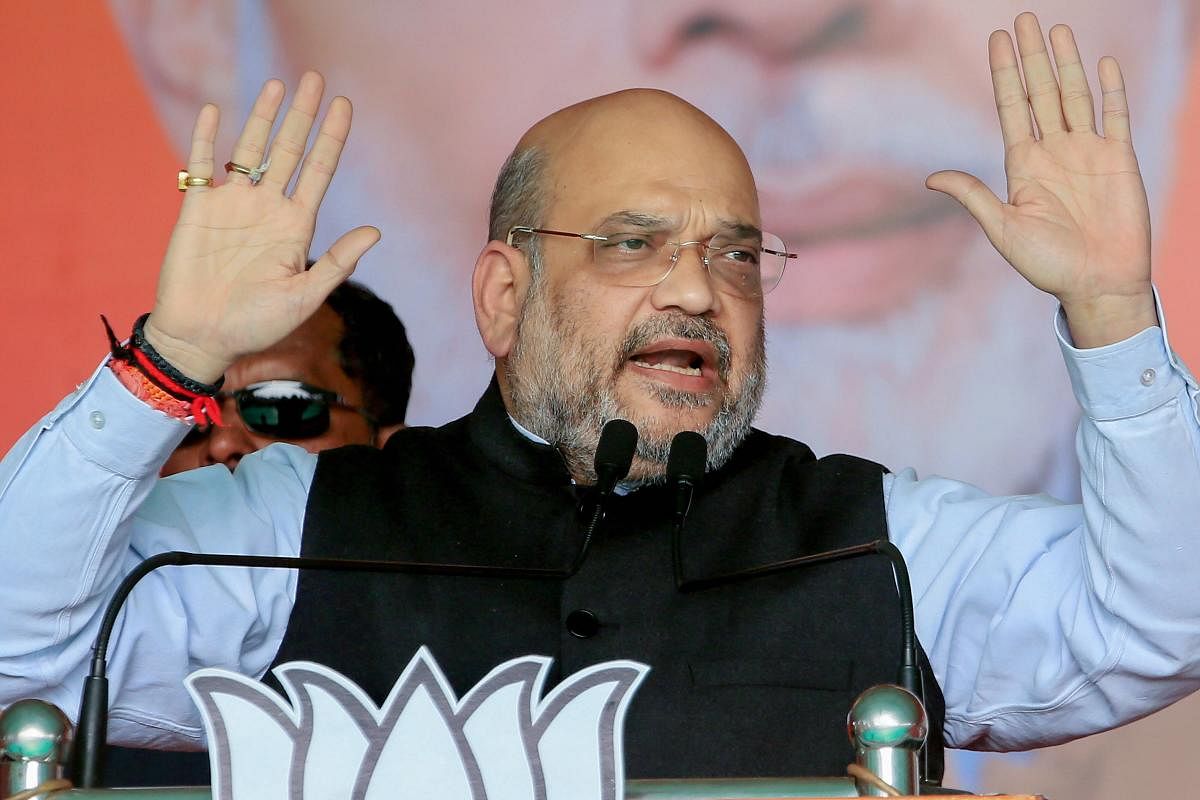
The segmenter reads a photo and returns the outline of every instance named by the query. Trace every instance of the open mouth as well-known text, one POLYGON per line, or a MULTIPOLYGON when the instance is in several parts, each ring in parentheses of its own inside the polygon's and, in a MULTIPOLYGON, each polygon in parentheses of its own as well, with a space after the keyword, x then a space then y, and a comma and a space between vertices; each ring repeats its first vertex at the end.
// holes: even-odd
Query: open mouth
POLYGON ((715 350, 709 343, 702 340, 672 339, 657 342, 634 353, 628 360, 631 365, 647 372, 655 373, 655 377, 684 389, 701 390, 708 388, 715 381, 717 360, 715 350))
POLYGON ((638 365, 650 369, 666 371, 684 375, 698 376, 702 375, 703 359, 696 355, 683 351, 665 351, 661 352, 635 356, 630 360, 638 365))

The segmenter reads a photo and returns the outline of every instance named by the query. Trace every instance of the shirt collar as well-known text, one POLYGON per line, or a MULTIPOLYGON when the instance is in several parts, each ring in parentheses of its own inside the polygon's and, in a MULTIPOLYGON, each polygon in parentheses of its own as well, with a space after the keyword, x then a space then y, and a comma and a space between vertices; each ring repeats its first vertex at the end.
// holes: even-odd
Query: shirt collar
MULTIPOLYGON (((550 446, 548 441, 524 427, 509 413, 508 418, 514 428, 522 435, 531 441, 546 446, 550 446)), ((624 496, 632 492, 638 488, 638 485, 628 482, 623 482, 618 483, 614 488, 613 493, 619 496, 624 496)), ((577 484, 572 476, 571 483, 577 484)))

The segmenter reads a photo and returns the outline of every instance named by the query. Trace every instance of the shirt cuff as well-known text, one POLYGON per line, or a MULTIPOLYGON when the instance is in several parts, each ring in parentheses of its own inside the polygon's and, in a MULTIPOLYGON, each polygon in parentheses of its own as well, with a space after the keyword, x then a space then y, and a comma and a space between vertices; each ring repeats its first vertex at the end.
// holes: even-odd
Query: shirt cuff
POLYGON ((156 474, 166 459, 190 429, 190 424, 170 417, 139 400, 123 386, 108 367, 106 362, 83 384, 59 406, 47 421, 47 427, 61 426, 66 437, 84 457, 113 473, 134 479, 156 474))
POLYGON ((1176 398, 1186 386, 1194 396, 1197 390, 1196 380, 1170 348, 1163 312, 1156 289, 1155 299, 1160 325, 1148 328, 1122 341, 1100 347, 1087 349, 1076 348, 1071 338, 1065 314, 1060 306, 1055 319, 1055 328, 1076 398, 1087 416, 1098 421, 1128 418, 1149 412, 1176 398))

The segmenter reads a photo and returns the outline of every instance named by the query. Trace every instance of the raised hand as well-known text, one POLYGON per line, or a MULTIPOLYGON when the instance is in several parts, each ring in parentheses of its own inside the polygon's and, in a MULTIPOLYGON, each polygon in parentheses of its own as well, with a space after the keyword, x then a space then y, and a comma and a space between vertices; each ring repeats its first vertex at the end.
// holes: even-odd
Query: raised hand
POLYGON ((1061 25, 1051 28, 1050 39, 1057 68, 1056 78, 1037 18, 1029 12, 1017 17, 1015 27, 1022 68, 1006 31, 994 31, 989 41, 989 57, 1005 153, 1009 202, 1002 202, 976 177, 957 171, 936 172, 927 179, 927 187, 952 195, 975 217, 994 246, 1033 285, 1056 296, 1063 305, 1076 346, 1093 347, 1117 341, 1158 323, 1150 285, 1150 226, 1147 199, 1131 141, 1128 105, 1120 68, 1112 57, 1101 58, 1098 69, 1102 100, 1103 132, 1096 131, 1093 99, 1071 29, 1061 25))
MULTIPOLYGON (((267 149, 270 133, 284 96, 284 84, 274 79, 264 85, 236 144, 231 161, 255 169, 268 153, 269 165, 256 186, 248 176, 232 171, 220 186, 188 188, 161 270, 155 305, 144 331, 149 342, 173 365, 192 379, 211 383, 238 357, 267 348, 291 332, 316 310, 332 290, 352 272, 359 258, 380 238, 377 229, 362 226, 345 234, 306 272, 305 266, 320 204, 335 171, 351 126, 351 103, 341 96, 332 100, 307 157, 304 150, 320 106, 325 81, 317 72, 304 74, 276 137, 267 149), (286 190, 299 165, 299 173, 290 196, 286 190)), ((194 177, 207 178, 214 174, 213 146, 219 119, 217 107, 208 104, 200 111, 193 134, 187 171, 194 177)))

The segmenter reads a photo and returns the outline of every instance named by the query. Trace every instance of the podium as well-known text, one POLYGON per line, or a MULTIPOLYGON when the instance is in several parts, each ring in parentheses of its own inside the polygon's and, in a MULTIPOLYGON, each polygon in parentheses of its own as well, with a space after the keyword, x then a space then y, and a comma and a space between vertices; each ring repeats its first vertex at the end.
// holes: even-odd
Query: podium
MULTIPOLYGON (((858 797, 852 781, 834 778, 812 778, 808 779, 752 779, 632 780, 626 782, 625 800, 833 800, 837 798, 858 797)), ((182 788, 90 789, 73 788, 39 794, 37 800, 212 800, 210 791, 204 787, 182 788)), ((1044 800, 1039 795, 988 795, 989 800, 1044 800)), ((919 797, 903 796, 908 800, 939 796, 927 794, 919 797)), ((941 795, 965 797, 973 795, 941 795)))
MULTIPOLYGON (((622 800, 787 800, 898 796, 892 786, 914 788, 917 776, 916 749, 924 740, 924 713, 915 696, 897 687, 886 685, 867 690, 855 704, 873 712, 859 717, 852 710, 851 721, 862 719, 864 724, 852 726, 862 753, 847 768, 847 777, 635 779, 625 779, 622 800), (906 780, 890 779, 893 773, 906 780)), ((63 775, 64 757, 70 740, 71 723, 59 708, 37 700, 22 700, 9 706, 0 716, 0 797, 32 800, 213 800, 211 787, 75 788, 63 775)), ((970 795, 925 785, 922 797, 970 795)), ((990 795, 998 800, 1039 800, 1037 795, 990 795)), ((256 762, 253 772, 260 778, 271 774, 261 772, 262 765, 256 762)), ((277 787, 271 778, 262 786, 277 787)))

